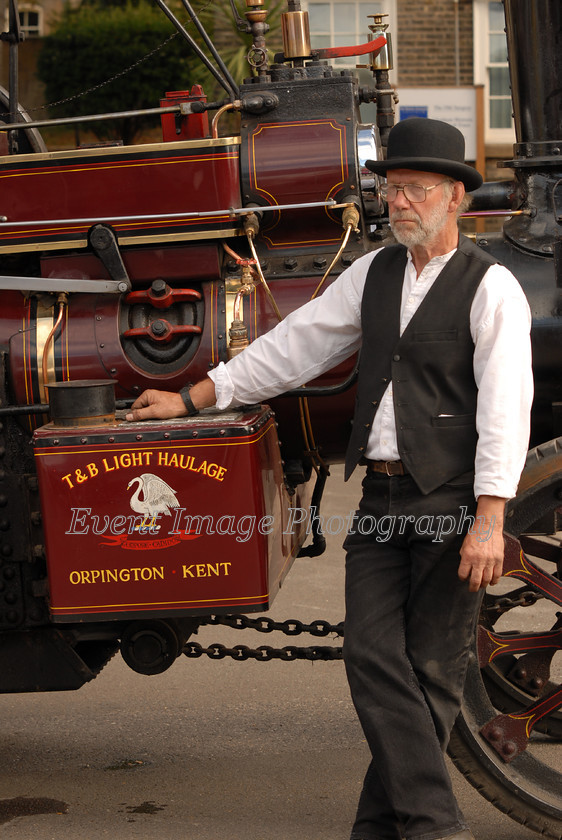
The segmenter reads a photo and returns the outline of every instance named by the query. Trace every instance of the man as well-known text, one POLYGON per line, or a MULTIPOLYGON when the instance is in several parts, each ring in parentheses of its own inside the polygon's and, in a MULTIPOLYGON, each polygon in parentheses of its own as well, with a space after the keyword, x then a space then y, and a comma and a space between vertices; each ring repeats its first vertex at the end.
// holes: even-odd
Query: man
POLYGON ((346 607, 344 657, 352 696, 372 754, 351 836, 352 840, 473 840, 453 796, 443 754, 460 705, 469 648, 483 588, 500 580, 503 558, 502 516, 506 500, 515 494, 527 447, 532 390, 529 307, 515 278, 464 237, 459 237, 457 217, 468 191, 481 185, 480 175, 464 162, 464 138, 454 127, 434 120, 410 119, 396 125, 389 134, 387 160, 366 163, 375 173, 387 175, 386 193, 392 230, 398 243, 357 259, 319 298, 303 306, 227 364, 218 367, 186 393, 145 392, 135 403, 129 419, 182 416, 215 403, 219 406, 257 402, 311 380, 361 348, 356 411, 346 461, 346 477, 359 462, 367 465, 360 506, 346 543, 346 607))

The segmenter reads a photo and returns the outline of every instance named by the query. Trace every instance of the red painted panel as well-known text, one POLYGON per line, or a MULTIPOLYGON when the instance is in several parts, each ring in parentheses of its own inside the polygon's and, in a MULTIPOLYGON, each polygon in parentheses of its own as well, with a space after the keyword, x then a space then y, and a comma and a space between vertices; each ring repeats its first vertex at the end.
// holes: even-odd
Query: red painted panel
MULTIPOLYGON (((193 141, 177 144, 162 144, 146 147, 106 148, 81 154, 60 152, 47 155, 25 156, 25 160, 4 157, 0 162, 0 190, 2 194, 2 213, 12 222, 37 220, 39 224, 31 229, 8 225, 0 229, 0 247, 41 243, 70 243, 83 240, 90 225, 77 223, 60 226, 49 224, 49 220, 91 218, 109 221, 118 216, 216 211, 240 205, 239 168, 239 149, 237 144, 210 145, 193 141)), ((208 219, 189 218, 173 221, 115 222, 114 227, 119 235, 156 236, 183 231, 210 231, 233 227, 229 214, 208 219)))
MULTIPOLYGON (((331 119, 282 123, 260 124, 248 138, 248 161, 250 186, 256 196, 268 205, 326 201, 335 197, 343 188, 348 175, 346 126, 331 119)), ((341 223, 338 216, 325 208, 300 211, 294 210, 267 214, 260 230, 260 237, 269 248, 289 247, 302 248, 339 242, 341 235, 341 223)))
POLYGON ((223 609, 247 609, 268 607, 293 560, 301 533, 288 519, 291 501, 285 489, 275 426, 268 408, 249 413, 207 414, 191 420, 136 424, 123 422, 103 428, 75 430, 47 425, 36 431, 34 438, 45 528, 51 607, 53 620, 121 614, 206 613, 223 609))

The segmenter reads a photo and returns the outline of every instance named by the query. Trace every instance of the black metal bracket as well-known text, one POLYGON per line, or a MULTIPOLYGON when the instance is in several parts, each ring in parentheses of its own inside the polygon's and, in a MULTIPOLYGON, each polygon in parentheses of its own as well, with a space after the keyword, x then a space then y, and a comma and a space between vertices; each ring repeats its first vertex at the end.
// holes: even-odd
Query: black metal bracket
POLYGON ((131 289, 131 283, 120 252, 117 237, 112 227, 106 224, 98 224, 89 229, 88 236, 89 244, 108 272, 110 279, 119 283, 124 281, 131 289))

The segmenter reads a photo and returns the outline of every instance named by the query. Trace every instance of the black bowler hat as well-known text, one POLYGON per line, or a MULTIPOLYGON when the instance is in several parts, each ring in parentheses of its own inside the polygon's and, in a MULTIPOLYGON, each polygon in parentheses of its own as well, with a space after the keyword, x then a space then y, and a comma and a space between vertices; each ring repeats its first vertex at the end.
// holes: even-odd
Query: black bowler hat
POLYGON ((455 127, 442 121, 425 118, 410 117, 396 124, 389 133, 386 159, 380 161, 366 160, 365 167, 378 174, 386 175, 387 171, 393 169, 408 169, 442 174, 463 182, 467 191, 472 191, 481 186, 483 179, 476 169, 464 163, 465 145, 463 134, 455 127))

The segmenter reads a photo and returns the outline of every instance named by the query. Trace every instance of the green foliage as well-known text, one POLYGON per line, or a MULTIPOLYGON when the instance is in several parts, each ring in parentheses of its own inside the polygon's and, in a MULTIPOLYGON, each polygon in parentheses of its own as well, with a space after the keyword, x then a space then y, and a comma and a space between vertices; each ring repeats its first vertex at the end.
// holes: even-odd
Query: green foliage
MULTIPOLYGON (((188 89, 195 83, 202 84, 209 101, 224 99, 227 94, 196 56, 191 54, 188 44, 179 34, 146 60, 124 75, 118 75, 153 51, 175 33, 175 29, 153 0, 82 0, 79 7, 67 5, 44 43, 38 64, 38 76, 45 85, 47 102, 71 99, 51 110, 54 116, 80 116, 155 107, 166 91, 188 89), (108 84, 103 84, 114 76, 118 77, 108 84)), ((215 42, 223 60, 238 84, 253 73, 246 60, 252 41, 251 36, 236 27, 229 0, 191 0, 206 30, 215 42)), ((148 124, 155 124, 155 118, 132 117, 125 120, 88 123, 89 128, 100 139, 121 139, 130 144, 148 124)), ((266 6, 269 10, 267 40, 270 62, 275 52, 281 51, 281 14, 286 8, 286 0, 268 0, 266 6)), ((173 10, 191 34, 197 34, 183 6, 172 1, 173 10)), ((196 36, 199 44, 215 65, 200 37, 196 36)), ((238 0, 241 16, 246 6, 238 0)))
MULTIPOLYGON (((117 75, 155 49, 174 33, 175 29, 156 5, 146 0, 111 2, 89 0, 77 9, 67 6, 58 19, 56 27, 45 40, 38 64, 38 74, 46 89, 47 101, 52 102, 75 96, 117 75)), ((121 77, 81 97, 59 106, 55 110, 56 116, 76 116, 157 107, 161 96, 168 90, 187 89, 195 80, 192 68, 199 61, 191 56, 186 42, 178 35, 149 58, 121 77)), ((101 139, 121 139, 130 144, 151 118, 133 117, 125 120, 91 123, 91 130, 101 139)))

